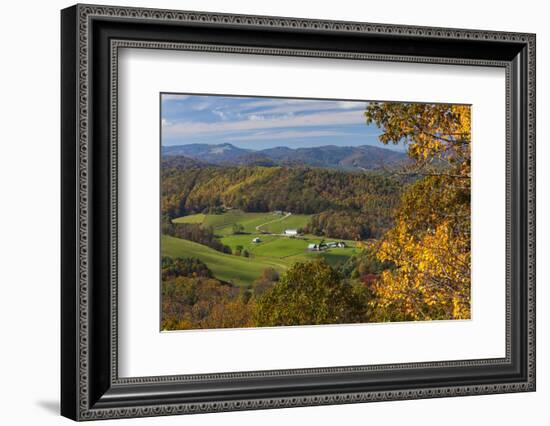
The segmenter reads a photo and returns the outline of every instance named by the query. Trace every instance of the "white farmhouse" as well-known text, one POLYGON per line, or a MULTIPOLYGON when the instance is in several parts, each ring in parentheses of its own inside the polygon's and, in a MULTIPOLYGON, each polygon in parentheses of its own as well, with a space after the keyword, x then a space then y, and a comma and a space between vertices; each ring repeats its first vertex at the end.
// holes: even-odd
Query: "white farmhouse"
POLYGON ((298 231, 295 229, 286 229, 284 232, 285 235, 288 236, 296 236, 298 235, 298 231))

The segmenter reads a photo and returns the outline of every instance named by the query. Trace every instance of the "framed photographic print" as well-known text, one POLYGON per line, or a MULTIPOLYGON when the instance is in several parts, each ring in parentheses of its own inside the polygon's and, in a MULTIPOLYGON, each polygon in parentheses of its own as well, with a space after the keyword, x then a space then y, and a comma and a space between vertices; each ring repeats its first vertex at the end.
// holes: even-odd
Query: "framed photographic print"
POLYGON ((77 420, 132 417, 528 391, 535 391, 535 35, 527 34, 87 5, 76 5, 61 12, 62 40, 62 415, 77 420))

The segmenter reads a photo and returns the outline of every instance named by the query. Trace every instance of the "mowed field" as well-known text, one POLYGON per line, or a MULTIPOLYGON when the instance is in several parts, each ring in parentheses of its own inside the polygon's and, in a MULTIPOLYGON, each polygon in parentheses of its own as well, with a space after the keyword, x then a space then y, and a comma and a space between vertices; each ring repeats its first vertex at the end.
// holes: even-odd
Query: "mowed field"
POLYGON ((290 215, 285 215, 278 219, 277 218, 265 224, 260 226, 260 230, 264 232, 278 234, 282 234, 287 229, 300 229, 306 226, 310 219, 311 215, 301 215, 294 214, 290 215))
POLYGON ((212 271, 215 277, 228 282, 241 286, 248 285, 261 275, 262 271, 267 268, 275 268, 279 273, 288 267, 288 262, 272 259, 248 258, 223 253, 197 243, 164 235, 161 237, 161 247, 162 255, 174 257, 195 257, 205 262, 212 271))
MULTIPOLYGON (((238 210, 231 210, 223 214, 197 214, 174 219, 173 223, 193 223, 212 227, 222 243, 230 247, 234 253, 238 246, 249 252, 250 257, 239 256, 222 253, 205 246, 189 241, 167 236, 162 236, 162 254, 174 257, 197 257, 206 263, 217 278, 238 285, 248 285, 261 275, 264 269, 271 267, 281 272, 297 261, 311 260, 317 257, 323 257, 333 266, 343 262, 357 252, 355 241, 335 240, 336 241, 345 241, 347 248, 333 248, 317 252, 308 250, 308 245, 313 243, 317 244, 321 242, 321 237, 310 235, 303 235, 293 238, 283 235, 286 229, 301 229, 309 222, 310 215, 303 215, 267 213, 248 213, 238 210), (244 227, 242 234, 233 234, 233 226, 236 222, 244 227), (253 243, 254 238, 259 238, 261 242, 253 243)), ((333 240, 325 238, 325 243, 333 240)))
POLYGON ((311 215, 279 214, 270 212, 266 213, 249 213, 238 210, 231 210, 223 214, 195 214, 174 219, 173 223, 198 223, 203 225, 212 227, 216 232, 216 234, 223 236, 233 234, 233 224, 238 223, 244 227, 243 232, 248 234, 265 233, 282 234, 287 229, 299 229, 305 227, 309 221, 311 215))

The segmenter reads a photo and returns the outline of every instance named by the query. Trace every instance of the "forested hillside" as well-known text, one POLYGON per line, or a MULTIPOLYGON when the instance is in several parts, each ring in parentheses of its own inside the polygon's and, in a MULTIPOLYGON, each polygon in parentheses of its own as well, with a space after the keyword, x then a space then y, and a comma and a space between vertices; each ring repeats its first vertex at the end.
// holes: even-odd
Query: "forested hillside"
POLYGON ((225 209, 238 209, 248 212, 262 212, 279 211, 314 215, 310 229, 313 234, 348 239, 361 239, 379 236, 391 225, 392 211, 397 204, 403 181, 380 173, 351 172, 329 169, 298 167, 268 167, 252 166, 230 167, 207 166, 196 164, 190 166, 188 162, 183 166, 173 160, 166 160, 162 168, 162 214, 169 219, 197 213, 211 213, 225 209))

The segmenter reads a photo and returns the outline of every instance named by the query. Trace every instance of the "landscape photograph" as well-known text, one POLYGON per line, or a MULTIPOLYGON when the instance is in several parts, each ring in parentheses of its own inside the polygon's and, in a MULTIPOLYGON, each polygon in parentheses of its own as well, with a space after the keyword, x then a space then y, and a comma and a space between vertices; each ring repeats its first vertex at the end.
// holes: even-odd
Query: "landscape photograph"
POLYGON ((160 178, 161 250, 160 257, 161 331, 231 328, 266 327, 470 319, 471 286, 470 201, 471 106, 467 105, 195 94, 160 93, 160 178))

